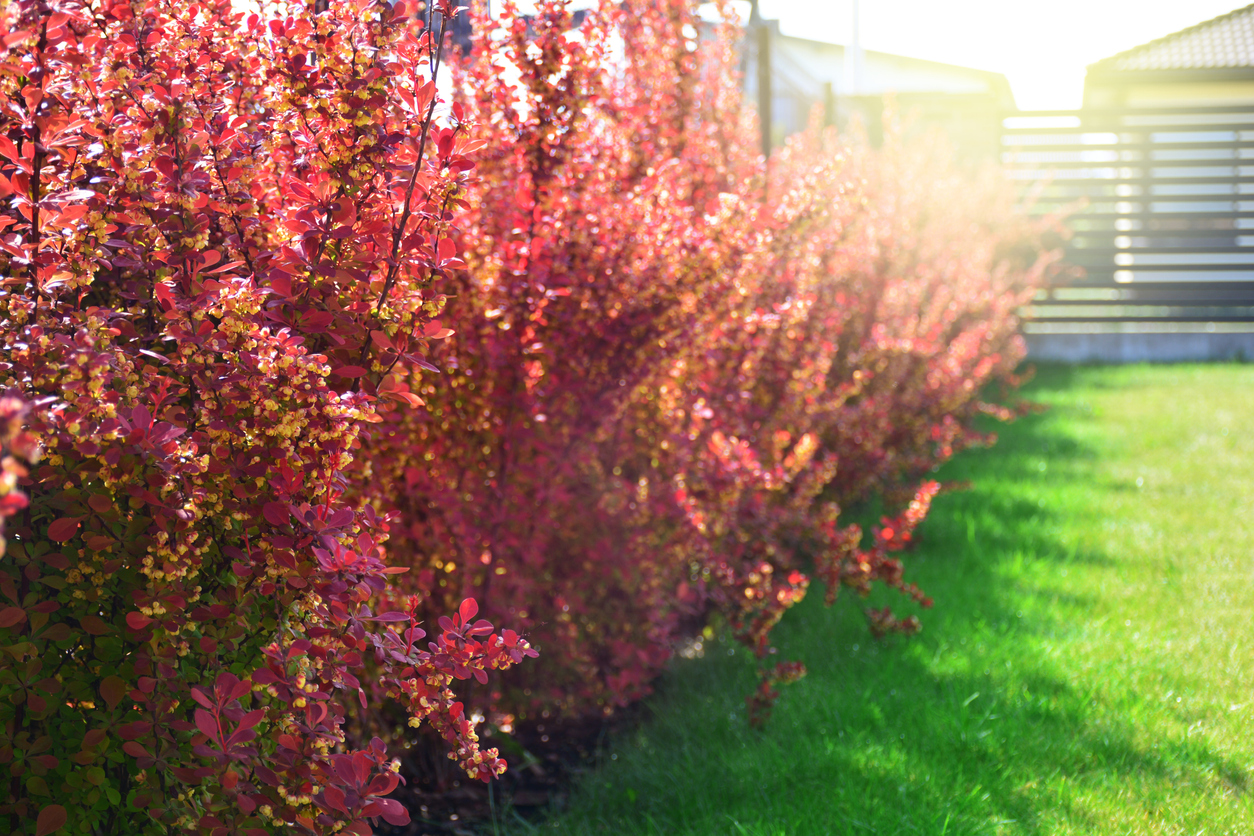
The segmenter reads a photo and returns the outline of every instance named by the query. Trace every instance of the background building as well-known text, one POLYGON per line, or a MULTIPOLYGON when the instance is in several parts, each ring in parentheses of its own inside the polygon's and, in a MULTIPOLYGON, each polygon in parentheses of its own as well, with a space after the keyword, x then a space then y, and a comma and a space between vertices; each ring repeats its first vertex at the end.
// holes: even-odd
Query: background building
POLYGON ((1025 331, 1034 357, 1070 361, 1170 361, 1254 357, 1254 6, 1247 6, 1095 62, 1088 69, 1082 110, 1022 115, 1007 126, 1003 159, 1024 185, 1042 184, 1040 209, 1073 204, 1066 261, 1084 271, 1079 279, 1054 288, 1034 304, 1025 331))
MULTIPOLYGON (((857 113, 875 139, 887 96, 891 94, 902 114, 911 114, 924 125, 943 127, 961 149, 995 153, 1002 115, 1016 107, 1009 83, 1004 74, 875 51, 862 51, 856 67, 852 47, 781 34, 777 20, 766 20, 759 23, 767 30, 771 93, 771 144, 776 147, 784 138, 805 128, 813 107, 821 107, 829 124, 843 125, 857 113)), ((761 38, 750 24, 742 69, 748 98, 760 103, 760 68, 758 62, 761 38)))
POLYGON ((1085 108, 1254 105, 1254 4, 1114 55, 1089 66, 1085 81, 1084 102, 1085 108))

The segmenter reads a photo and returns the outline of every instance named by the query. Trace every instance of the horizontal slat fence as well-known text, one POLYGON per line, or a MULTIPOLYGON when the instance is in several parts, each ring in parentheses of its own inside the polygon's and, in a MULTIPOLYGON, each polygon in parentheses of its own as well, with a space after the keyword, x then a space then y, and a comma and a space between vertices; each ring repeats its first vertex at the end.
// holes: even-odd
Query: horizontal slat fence
POLYGON ((1071 209, 1066 261, 1084 272, 1039 294, 1027 311, 1027 333, 1176 332, 1254 332, 1254 108, 1196 108, 1058 111, 1021 113, 1004 119, 1000 154, 1026 201, 1034 196, 1033 213, 1042 214, 1071 209))

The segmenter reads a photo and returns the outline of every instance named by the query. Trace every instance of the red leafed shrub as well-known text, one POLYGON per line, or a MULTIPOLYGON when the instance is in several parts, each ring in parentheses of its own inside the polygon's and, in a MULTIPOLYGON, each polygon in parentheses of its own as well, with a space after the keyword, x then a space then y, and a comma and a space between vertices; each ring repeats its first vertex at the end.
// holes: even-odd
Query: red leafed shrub
MULTIPOLYGON (((28 497, 17 485, 29 475, 28 464, 36 460, 38 456, 38 442, 28 433, 23 432, 22 426, 29 412, 27 405, 19 398, 12 396, 0 397, 0 559, 5 555, 4 520, 25 509, 29 505, 28 497)), ((17 612, 7 617, 16 618, 17 612)))
POLYGON ((0 6, 0 390, 0 510, 8 543, 0 574, 0 756, 10 778, 0 795, 0 819, 14 832, 369 833, 377 818, 403 824, 409 816, 389 795, 399 780, 384 744, 346 737, 346 710, 370 694, 400 703, 411 725, 430 724, 470 776, 487 779, 506 767, 494 750, 479 751, 473 722, 449 686, 536 654, 517 634, 477 619, 475 601, 452 601, 440 611, 415 597, 390 611, 379 597, 397 570, 385 563, 386 522, 371 499, 369 465, 362 460, 385 410, 415 409, 408 372, 447 331, 436 322, 444 273, 462 266, 455 214, 476 147, 458 118, 433 120, 441 35, 399 2, 266 3, 268 18, 238 14, 229 2, 21 0, 0 6), (438 617, 440 627, 429 637, 419 625, 438 617))
POLYGON ((791 683, 805 675, 805 667, 800 663, 795 661, 778 663, 768 672, 763 675, 756 691, 746 699, 749 722, 756 727, 763 727, 768 720, 772 709, 779 696, 778 685, 791 683))
MULTIPOLYGON (((995 175, 972 182, 946 160, 893 138, 880 150, 816 130, 795 140, 764 168, 736 85, 734 29, 700 40, 695 5, 681 0, 645 0, 609 5, 574 32, 566 4, 551 0, 526 21, 509 9, 492 43, 482 42, 459 76, 464 113, 484 145, 461 233, 467 268, 452 273, 442 323, 458 334, 432 351, 442 377, 407 380, 429 408, 388 413, 372 471, 402 522, 390 528, 390 554, 413 567, 399 588, 422 596, 427 618, 472 595, 490 617, 524 628, 546 655, 475 698, 485 713, 607 710, 640 696, 682 640, 716 615, 763 660, 771 653, 769 630, 806 591, 811 570, 827 584, 830 599, 842 584, 863 593, 880 581, 930 605, 896 560, 936 491, 929 471, 963 445, 981 441, 970 421, 989 407, 978 396, 989 381, 1006 380, 1023 355, 1014 312, 1039 282, 1045 264, 1032 229, 1016 217, 995 175), (900 512, 869 535, 840 522, 840 505, 878 494, 900 512)), ((751 709, 763 718, 777 683, 797 678, 799 667, 768 669, 751 709)), ((914 631, 919 623, 881 610, 869 615, 874 631, 914 631)))

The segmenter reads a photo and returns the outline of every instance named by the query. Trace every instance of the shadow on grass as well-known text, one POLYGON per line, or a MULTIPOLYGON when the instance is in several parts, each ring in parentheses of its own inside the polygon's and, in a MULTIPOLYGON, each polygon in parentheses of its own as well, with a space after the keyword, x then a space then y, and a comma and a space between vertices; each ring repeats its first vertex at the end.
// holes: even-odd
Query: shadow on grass
MULTIPOLYGON (((973 489, 939 496, 915 552, 907 557, 907 574, 938 602, 922 616, 926 632, 914 639, 877 642, 866 631, 857 602, 844 599, 828 610, 816 593, 788 614, 776 635, 782 658, 803 660, 811 672, 786 690, 766 731, 748 729, 742 699, 754 686, 752 667, 741 651, 722 641, 711 642, 705 659, 677 663, 648 706, 649 721, 616 741, 609 754, 578 783, 566 808, 540 827, 546 832, 599 833, 1049 833, 1062 821, 1085 829, 1087 788, 1123 788, 1128 803, 1154 807, 1156 786, 1175 781, 1222 780, 1243 792, 1246 771, 1193 738, 1148 742, 1131 717, 1108 703, 1101 670, 1086 669, 1068 657, 1068 643, 1079 630, 1102 629, 1088 618, 1096 599, 1060 581, 1067 572, 1100 572, 1114 564, 1113 556, 1082 547, 1066 534, 1071 526, 1100 524, 1100 508, 1071 486, 1094 480, 1097 451, 1067 429, 1085 417, 1082 402, 1031 415, 998 430, 1001 439, 992 449, 967 452, 942 469, 942 481, 973 481, 973 489)), ((1043 368, 1025 395, 1048 400, 1051 393, 1077 385, 1077 370, 1043 368)), ((890 596, 876 594, 869 603, 901 605, 890 596)))

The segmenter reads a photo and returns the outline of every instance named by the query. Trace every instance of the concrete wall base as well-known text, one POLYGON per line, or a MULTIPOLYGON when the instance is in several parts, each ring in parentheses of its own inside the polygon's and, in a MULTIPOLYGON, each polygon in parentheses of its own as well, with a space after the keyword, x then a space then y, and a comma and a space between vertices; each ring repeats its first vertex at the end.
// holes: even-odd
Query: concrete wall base
POLYGON ((1070 363, 1126 363, 1149 362, 1154 363, 1235 360, 1254 361, 1254 333, 1039 333, 1025 335, 1028 348, 1028 360, 1070 363))

